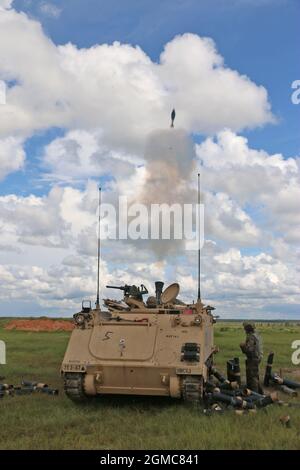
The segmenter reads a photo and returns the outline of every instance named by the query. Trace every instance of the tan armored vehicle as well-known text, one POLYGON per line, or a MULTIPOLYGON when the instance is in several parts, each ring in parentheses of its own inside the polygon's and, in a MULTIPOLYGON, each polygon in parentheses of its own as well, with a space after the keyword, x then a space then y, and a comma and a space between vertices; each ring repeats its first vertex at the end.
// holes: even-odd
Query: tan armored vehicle
POLYGON ((144 286, 138 287, 134 286, 110 287, 122 290, 125 294, 122 302, 105 298, 106 311, 101 310, 98 301, 95 309, 91 309, 91 301, 83 302, 82 311, 74 315, 75 328, 72 333, 61 369, 65 385, 65 392, 70 399, 79 401, 91 396, 106 394, 122 394, 167 396, 192 401, 200 401, 203 394, 203 385, 209 376, 214 351, 213 340, 213 322, 212 307, 204 306, 199 299, 196 303, 186 304, 178 300, 179 286, 176 282, 163 291, 163 282, 155 282, 155 296, 149 296, 144 302, 143 298, 148 292, 144 286))

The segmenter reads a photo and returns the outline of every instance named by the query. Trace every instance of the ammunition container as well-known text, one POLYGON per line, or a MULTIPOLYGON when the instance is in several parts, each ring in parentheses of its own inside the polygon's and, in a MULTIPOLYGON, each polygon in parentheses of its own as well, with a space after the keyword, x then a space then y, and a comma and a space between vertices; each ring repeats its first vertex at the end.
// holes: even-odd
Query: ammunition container
POLYGON ((233 359, 234 363, 234 372, 233 370, 234 376, 234 381, 236 381, 240 386, 241 384, 241 375, 240 366, 240 362, 238 357, 237 357, 233 359))
POLYGON ((271 378, 273 361, 274 357, 274 353, 272 352, 271 352, 268 357, 267 361, 267 365, 265 371, 264 382, 264 386, 268 387, 271 378))
POLYGON ((212 373, 221 383, 226 382, 226 378, 214 368, 212 368, 212 373))

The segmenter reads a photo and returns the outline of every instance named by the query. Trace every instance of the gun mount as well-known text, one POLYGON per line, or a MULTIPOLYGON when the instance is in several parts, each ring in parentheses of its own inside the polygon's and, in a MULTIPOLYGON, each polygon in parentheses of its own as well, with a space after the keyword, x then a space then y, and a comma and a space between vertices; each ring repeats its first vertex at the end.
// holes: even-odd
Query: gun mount
POLYGON ((148 294, 148 290, 147 289, 142 283, 140 287, 138 287, 135 285, 128 285, 126 284, 122 286, 111 286, 107 285, 106 288, 111 289, 115 289, 120 290, 124 292, 124 297, 129 297, 129 296, 137 300, 143 300, 143 295, 148 294))

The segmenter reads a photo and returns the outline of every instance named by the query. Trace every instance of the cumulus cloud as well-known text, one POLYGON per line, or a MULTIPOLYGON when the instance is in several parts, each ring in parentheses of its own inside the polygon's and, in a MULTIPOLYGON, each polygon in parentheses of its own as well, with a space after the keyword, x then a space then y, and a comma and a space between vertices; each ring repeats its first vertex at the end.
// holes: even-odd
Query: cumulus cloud
POLYGON ((13 195, 0 197, 0 217, 1 225, 15 235, 17 241, 24 244, 54 247, 66 246, 68 242, 68 222, 61 215, 64 194, 62 188, 53 188, 47 197, 42 198, 33 196, 24 197, 24 198, 13 195))
POLYGON ((0 0, 0 10, 1 8, 4 9, 10 9, 12 5, 14 0, 0 0))
MULTIPOLYGON (((257 255, 243 255, 240 250, 232 248, 228 250, 219 250, 208 258, 203 257, 201 282, 202 292, 206 302, 216 305, 219 314, 226 317, 250 317, 263 318, 266 314, 274 317, 273 310, 278 305, 299 306, 299 272, 296 267, 263 252, 257 255)), ((61 264, 54 264, 43 268, 37 265, 2 265, 0 269, 0 293, 3 300, 19 300, 28 301, 34 298, 43 310, 52 309, 58 314, 70 313, 79 307, 82 298, 95 298, 96 256, 93 261, 83 256, 67 256, 61 264)), ((117 252, 115 252, 115 265, 103 259, 101 263, 101 297, 122 298, 118 291, 110 291, 105 288, 106 284, 130 284, 142 282, 148 287, 151 296, 154 292, 154 280, 163 279, 166 284, 176 281, 181 285, 180 299, 188 301, 195 298, 197 290, 196 273, 196 257, 176 263, 171 271, 168 261, 155 262, 149 257, 145 260, 131 259, 130 263, 122 257, 116 263, 117 252)), ((284 309, 277 314, 283 319, 286 313, 284 309)))
POLYGON ((208 137, 202 144, 198 145, 196 151, 202 167, 203 179, 203 185, 210 191, 215 192, 220 190, 227 194, 241 205, 249 207, 260 215, 262 225, 272 231, 280 232, 284 239, 293 243, 299 242, 300 230, 300 223, 298 202, 300 195, 300 174, 299 157, 287 158, 280 154, 270 155, 263 150, 255 150, 250 148, 246 138, 235 134, 230 130, 224 130, 219 133, 216 138, 208 137))
POLYGON ((23 148, 23 143, 22 139, 10 136, 2 139, 0 139, 0 180, 5 178, 8 174, 19 170, 24 167, 25 157, 25 152, 23 148))
POLYGON ((49 2, 44 1, 39 4, 39 10, 40 10, 42 14, 51 18, 58 18, 60 15, 62 11, 63 10, 59 8, 55 5, 49 2))
POLYGON ((249 215, 239 206, 237 202, 233 200, 225 193, 219 192, 214 194, 208 191, 205 195, 204 205, 205 203, 205 228, 206 236, 210 236, 217 240, 238 246, 256 246, 261 240, 261 232, 249 215))
MULTIPOLYGON (((262 251, 256 255, 248 255, 235 248, 223 249, 211 249, 208 256, 205 248, 202 257, 201 289, 206 302, 215 305, 218 313, 223 317, 254 318, 284 318, 288 315, 289 307, 294 306, 299 313, 300 297, 298 286, 300 279, 300 275, 298 267, 299 255, 294 253, 289 259, 285 257, 280 258, 262 251), (276 306, 280 304, 282 308, 276 310, 276 306)), ((196 263, 196 259, 190 258, 189 263, 176 266, 174 275, 181 285, 186 300, 194 296, 197 288, 197 283, 195 275, 191 274, 196 263)))
POLYGON ((140 150, 146 136, 150 131, 168 126, 170 109, 174 106, 178 109, 177 122, 189 132, 215 132, 227 125, 235 130, 262 125, 273 120, 266 89, 226 66, 213 41, 193 34, 186 34, 176 37, 166 45, 158 63, 153 62, 139 47, 119 43, 96 45, 87 49, 80 49, 72 44, 57 46, 45 35, 39 23, 13 10, 4 10, 0 17, 0 76, 5 80, 15 80, 16 84, 7 91, 7 104, 0 114, 1 134, 5 135, 13 131, 25 134, 52 126, 87 129, 102 128, 104 143, 112 148, 130 151, 140 150))
POLYGON ((120 151, 113 151, 104 144, 101 131, 72 130, 66 133, 64 137, 57 138, 45 147, 43 157, 43 165, 45 169, 45 178, 51 180, 59 182, 74 182, 72 183, 86 182, 87 178, 94 177, 94 178, 106 175, 111 175, 112 170, 116 179, 120 176, 129 177, 135 170, 135 165, 142 161, 139 158, 120 151))

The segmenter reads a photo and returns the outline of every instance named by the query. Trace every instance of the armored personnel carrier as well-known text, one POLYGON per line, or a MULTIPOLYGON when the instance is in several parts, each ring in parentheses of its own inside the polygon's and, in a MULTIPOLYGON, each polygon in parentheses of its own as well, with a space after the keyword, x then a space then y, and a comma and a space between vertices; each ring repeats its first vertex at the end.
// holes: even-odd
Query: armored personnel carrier
POLYGON ((139 287, 126 285, 120 287, 106 286, 124 291, 124 298, 120 301, 104 299, 105 310, 101 309, 98 302, 93 310, 90 301, 83 302, 81 311, 74 315, 75 328, 72 333, 61 368, 66 395, 74 401, 81 401, 91 396, 109 394, 147 395, 166 396, 197 402, 202 399, 204 383, 210 375, 215 349, 213 345, 213 328, 214 318, 212 314, 213 307, 203 305, 199 295, 197 303, 186 304, 178 299, 179 286, 176 282, 163 291, 164 282, 157 281, 155 285, 155 296, 149 296, 144 302, 144 296, 149 293, 143 284, 139 287))

